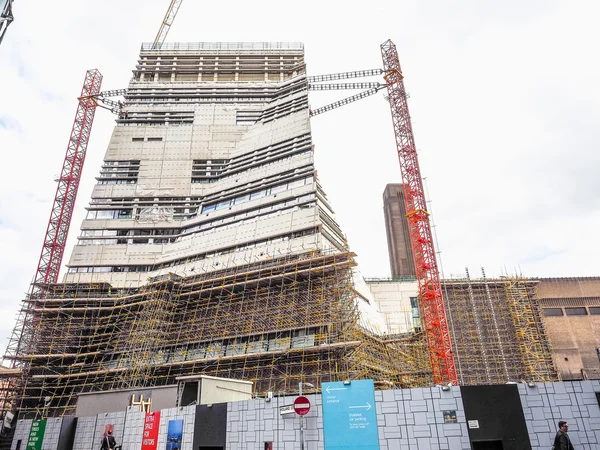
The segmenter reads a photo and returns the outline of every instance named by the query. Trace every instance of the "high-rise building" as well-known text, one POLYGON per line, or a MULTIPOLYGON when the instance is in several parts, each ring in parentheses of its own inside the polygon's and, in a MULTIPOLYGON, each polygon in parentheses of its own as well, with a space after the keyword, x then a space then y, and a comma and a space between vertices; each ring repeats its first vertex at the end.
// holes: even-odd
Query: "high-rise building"
POLYGON ((322 188, 315 178, 303 49, 301 44, 205 44, 164 44, 159 52, 144 45, 125 99, 126 104, 109 143, 77 245, 70 258, 65 282, 108 282, 115 286, 140 287, 148 278, 168 273, 181 275, 209 272, 310 250, 346 251, 347 245, 322 188))
POLYGON ((23 370, 23 376, 16 380, 18 397, 11 399, 25 416, 43 407, 49 416, 73 413, 79 393, 103 390, 176 384, 176 377, 198 374, 253 380, 256 392, 295 392, 300 380, 318 387, 322 381, 368 377, 385 386, 410 386, 429 376, 423 367, 415 368, 401 355, 402 339, 386 340, 386 326, 362 289, 353 283, 355 262, 315 173, 303 49, 301 43, 182 43, 164 45, 158 50, 144 44, 94 188, 82 228, 62 283, 40 286, 42 294, 26 300, 20 320, 17 349, 11 357, 23 370))
POLYGON ((409 277, 416 277, 416 272, 408 224, 406 217, 406 211, 403 188, 402 184, 391 183, 387 184, 383 194, 384 214, 391 272, 392 278, 409 277))

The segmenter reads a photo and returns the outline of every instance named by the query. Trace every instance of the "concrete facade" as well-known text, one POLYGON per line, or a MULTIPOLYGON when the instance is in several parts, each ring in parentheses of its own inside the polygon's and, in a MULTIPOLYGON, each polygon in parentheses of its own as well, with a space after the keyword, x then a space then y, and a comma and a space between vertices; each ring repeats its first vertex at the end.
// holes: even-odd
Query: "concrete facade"
MULTIPOLYGON (((462 402, 467 390, 477 388, 452 386, 448 391, 436 386, 427 388, 376 391, 375 396, 380 450, 471 450, 475 437, 474 429, 469 427, 469 421, 479 420, 478 426, 484 428, 486 424, 479 416, 470 416, 462 402)), ((498 385, 498 391, 514 390, 522 410, 526 436, 532 447, 525 444, 518 448, 550 449, 558 420, 567 420, 570 425, 570 437, 577 450, 596 450, 600 444, 600 409, 597 396, 600 392, 600 380, 557 383, 546 383, 510 385, 498 385)), ((296 413, 279 415, 279 408, 293 403, 295 396, 280 396, 276 394, 269 402, 265 398, 227 403, 226 450, 246 449, 263 450, 269 441, 275 450, 299 450, 300 420, 296 413)), ((123 445, 123 450, 140 450, 144 425, 144 413, 130 410, 120 412, 79 418, 73 448, 79 450, 99 447, 106 423, 114 425, 117 441, 123 445)), ((157 449, 163 450, 166 446, 168 420, 183 420, 182 450, 194 450, 193 442, 200 437, 193 434, 211 434, 206 424, 198 423, 199 408, 204 408, 205 417, 211 410, 210 405, 163 409, 160 413, 160 423, 157 449)), ((305 441, 307 450, 324 450, 323 413, 320 394, 307 395, 312 406, 305 418, 305 441)), ((43 450, 57 450, 62 418, 49 419, 43 445, 43 450)), ((20 440, 23 449, 31 426, 31 420, 18 420, 12 450, 16 450, 16 441, 20 440)), ((508 431, 497 428, 495 437, 501 439, 508 431)), ((499 405, 484 405, 492 414, 499 405)), ((503 444, 506 449, 513 448, 509 439, 503 444)), ((509 419, 494 417, 501 421, 509 419)))
POLYGON ((143 285, 149 277, 173 273, 183 276, 234 267, 275 257, 315 250, 345 250, 347 245, 322 188, 317 181, 314 169, 303 46, 299 43, 197 43, 193 44, 166 44, 158 51, 144 44, 118 120, 107 150, 78 240, 69 260, 64 282, 107 282, 116 287, 143 285))
POLYGON ((397 334, 410 332, 421 327, 421 321, 419 309, 417 301, 418 295, 418 286, 416 280, 396 281, 392 279, 377 279, 371 278, 365 280, 372 294, 379 312, 383 314, 387 329, 388 334, 397 334))
POLYGON ((124 409, 128 407, 132 396, 138 401, 141 395, 145 400, 152 399, 152 403, 153 409, 158 410, 176 406, 177 392, 177 385, 169 386, 155 387, 146 389, 116 390, 111 392, 91 393, 85 393, 78 396, 76 412, 76 416, 89 416, 93 414, 105 413, 109 413, 118 409, 124 409))

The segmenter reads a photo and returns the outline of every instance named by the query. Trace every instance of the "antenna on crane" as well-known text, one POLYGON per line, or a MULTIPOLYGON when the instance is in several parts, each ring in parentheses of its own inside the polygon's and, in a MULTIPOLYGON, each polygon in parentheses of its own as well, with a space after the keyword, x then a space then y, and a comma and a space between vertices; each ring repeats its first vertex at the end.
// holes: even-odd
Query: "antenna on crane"
POLYGON ((162 22, 159 30, 154 40, 152 47, 153 50, 161 48, 164 42, 172 24, 177 14, 179 8, 183 0, 172 0, 162 22))

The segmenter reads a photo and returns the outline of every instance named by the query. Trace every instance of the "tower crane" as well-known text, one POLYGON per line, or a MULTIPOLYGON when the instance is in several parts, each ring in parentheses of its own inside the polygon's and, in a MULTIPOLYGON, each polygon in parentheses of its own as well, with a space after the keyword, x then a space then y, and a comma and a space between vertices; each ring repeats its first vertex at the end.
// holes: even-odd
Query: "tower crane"
POLYGON ((429 350, 434 382, 438 384, 458 384, 455 363, 452 351, 450 336, 442 294, 440 279, 425 196, 407 101, 407 97, 396 47, 392 41, 388 40, 381 45, 381 49, 386 83, 403 183, 406 210, 420 296, 424 318, 424 323, 429 350))
MULTIPOLYGON (((423 188, 401 71, 395 46, 390 40, 381 45, 384 69, 349 72, 307 78, 307 89, 313 90, 368 89, 359 93, 329 105, 310 111, 311 117, 373 95, 383 89, 387 88, 396 138, 397 148, 404 185, 410 233, 416 265, 420 296, 423 305, 425 326, 435 383, 457 382, 456 373, 441 291, 439 276, 423 188), (327 81, 340 80, 384 74, 385 83, 350 83, 318 84, 327 81)), ((28 298, 27 306, 23 308, 9 342, 5 357, 9 361, 11 369, 16 369, 21 372, 8 380, 1 399, 4 408, 15 407, 20 384, 23 375, 28 369, 26 360, 13 357, 21 354, 26 354, 35 342, 35 325, 32 311, 37 307, 36 300, 42 296, 49 285, 57 282, 87 149, 96 108, 100 106, 116 113, 121 111, 124 103, 112 101, 109 97, 125 95, 127 90, 101 91, 102 76, 97 69, 87 71, 65 157, 38 265, 28 298)), ((183 0, 172 0, 152 45, 152 49, 161 49, 183 0)))
POLYGON ((429 351, 434 384, 458 384, 456 369, 441 287, 440 277, 424 191, 407 101, 408 96, 406 92, 396 47, 392 41, 388 40, 381 45, 383 70, 377 69, 311 77, 307 77, 309 90, 346 89, 368 88, 367 90, 328 105, 310 111, 310 115, 314 116, 375 94, 385 86, 390 107, 402 179, 409 232, 415 264, 420 299, 423 311, 423 319, 429 351), (320 82, 377 75, 383 74, 385 83, 346 83, 325 85, 315 84, 320 82))
POLYGON ((180 6, 183 0, 172 0, 168 8, 154 41, 151 49, 160 49, 164 42, 172 24, 176 16, 180 6))
MULTIPOLYGON (((5 385, 0 392, 0 404, 5 409, 16 408, 20 384, 24 373, 28 370, 28 361, 14 357, 27 353, 35 344, 35 320, 32 313, 37 307, 36 300, 42 296, 50 284, 57 283, 75 204, 96 108, 100 106, 118 114, 123 106, 123 102, 116 102, 107 98, 124 95, 127 90, 118 90, 101 92, 102 76, 98 69, 87 70, 81 94, 78 98, 77 109, 60 175, 57 180, 57 188, 36 272, 26 301, 18 316, 17 321, 12 333, 2 362, 5 367, 7 362, 12 371, 8 372, 10 376, 4 381, 5 385)), ((160 49, 183 0, 172 0, 151 48, 160 49)), ((9 0, 5 11, 2 11, 2 21, 0 29, 0 41, 12 17, 10 8, 13 0, 9 0)))

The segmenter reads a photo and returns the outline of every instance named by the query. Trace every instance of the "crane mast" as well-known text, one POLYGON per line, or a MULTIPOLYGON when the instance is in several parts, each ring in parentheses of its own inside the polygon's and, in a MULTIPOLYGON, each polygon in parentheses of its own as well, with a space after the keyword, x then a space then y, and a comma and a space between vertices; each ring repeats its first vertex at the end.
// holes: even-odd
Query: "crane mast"
POLYGON ((456 370, 441 288, 440 278, 422 180, 416 149, 402 73, 396 48, 392 41, 388 40, 381 45, 381 49, 386 83, 403 183, 408 223, 416 270, 419 291, 423 312, 424 325, 429 349, 434 383, 438 384, 447 383, 458 384, 456 370))
POLYGON ((4 359, 17 374, 5 381, 4 389, 0 392, 0 404, 7 410, 18 407, 19 388, 22 381, 23 372, 27 372, 29 362, 15 357, 29 353, 30 349, 35 347, 36 331, 36 324, 33 312, 37 306, 36 301, 44 292, 48 285, 57 282, 76 199, 97 104, 95 97, 100 92, 102 76, 97 69, 87 71, 80 97, 61 172, 57 182, 57 188, 38 264, 29 295, 29 300, 21 311, 17 320, 17 324, 11 335, 4 359))
POLYGON ((177 14, 179 8, 183 0, 172 0, 162 22, 158 32, 152 45, 152 49, 160 49, 165 40, 167 35, 174 20, 177 14))
POLYGON ((79 185, 96 108, 97 104, 95 98, 101 90, 102 76, 97 69, 87 71, 84 83, 79 100, 74 122, 61 172, 57 182, 57 189, 38 265, 32 286, 31 293, 33 295, 39 292, 41 284, 57 282, 58 278, 79 185))

